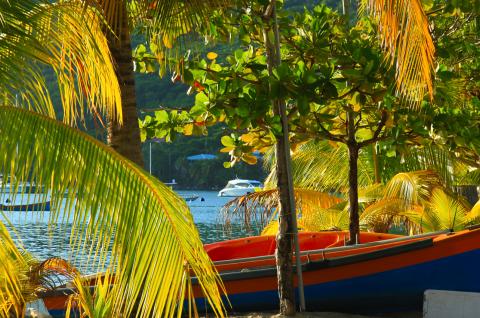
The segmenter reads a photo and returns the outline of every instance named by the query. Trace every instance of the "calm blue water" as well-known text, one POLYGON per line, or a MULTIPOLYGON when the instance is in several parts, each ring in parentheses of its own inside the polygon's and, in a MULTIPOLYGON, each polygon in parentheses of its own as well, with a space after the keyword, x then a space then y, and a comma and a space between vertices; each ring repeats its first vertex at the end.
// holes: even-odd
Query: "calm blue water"
MULTIPOLYGON (((49 257, 61 257, 67 259, 72 259, 68 253, 69 235, 71 227, 67 224, 67 228, 54 225, 48 226, 49 212, 38 213, 27 212, 9 212, 7 216, 17 232, 12 234, 17 240, 21 240, 25 248, 36 257, 40 259, 45 259, 49 257)), ((247 230, 238 224, 233 224, 230 231, 225 231, 221 223, 220 212, 223 205, 229 201, 229 198, 217 197, 217 191, 177 191, 186 196, 195 194, 200 197, 196 200, 189 203, 190 208, 203 242, 210 243, 228 239, 249 236, 258 234, 247 230)), ((74 261, 75 265, 85 274, 91 271, 81 265, 87 262, 83 262, 81 257, 74 261)))

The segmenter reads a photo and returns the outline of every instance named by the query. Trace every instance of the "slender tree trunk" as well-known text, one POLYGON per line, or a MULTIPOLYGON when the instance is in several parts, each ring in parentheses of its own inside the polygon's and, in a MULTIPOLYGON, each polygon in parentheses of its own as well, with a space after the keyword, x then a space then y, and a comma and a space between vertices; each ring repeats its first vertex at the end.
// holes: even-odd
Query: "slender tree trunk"
POLYGON ((374 169, 374 173, 375 183, 377 184, 381 183, 381 177, 379 164, 378 160, 378 156, 376 148, 376 143, 372 143, 371 148, 372 146, 372 153, 374 169))
POLYGON ((347 144, 349 153, 349 206, 350 222, 349 227, 350 237, 349 244, 351 245, 358 244, 360 231, 359 226, 359 216, 358 193, 358 160, 359 148, 355 138, 355 118, 353 110, 348 110, 347 115, 347 124, 348 140, 347 144))
MULTIPOLYGON (((281 117, 282 125, 282 136, 277 136, 276 147, 276 163, 277 185, 279 192, 279 229, 276 238, 277 247, 275 251, 278 283, 278 288, 280 304, 280 314, 287 316, 293 316, 296 314, 295 297, 295 291, 293 281, 293 266, 292 262, 293 252, 293 243, 295 239, 296 229, 296 219, 293 184, 290 168, 290 145, 288 135, 288 120, 286 114, 286 105, 284 100, 276 100, 273 102, 274 108, 274 114, 281 117)), ((272 43, 270 33, 272 30, 268 28, 264 30, 264 38, 268 68, 271 75, 273 67, 279 65, 281 61, 279 56, 280 52, 278 48, 279 43, 272 43)), ((271 26, 271 20, 276 18, 275 0, 270 2, 264 17, 271 26)), ((278 30, 276 30, 276 20, 273 33, 276 42, 279 42, 278 30)), ((301 280, 301 267, 297 275, 299 282, 303 281, 301 280)), ((298 241, 295 241, 297 251, 298 249, 298 241)), ((303 294, 303 285, 300 290, 303 294)))
MULTIPOLYGON (((276 167, 278 187, 280 192, 279 229, 276 237, 277 247, 275 252, 276 260, 278 283, 278 287, 280 302, 280 313, 283 315, 294 316, 296 312, 294 287, 293 282, 293 266, 292 262, 293 250, 292 246, 293 240, 293 219, 295 212, 290 209, 292 203, 290 198, 288 174, 286 160, 286 152, 290 151, 288 146, 285 142, 284 136, 277 138, 276 147, 276 167)), ((282 101, 275 101, 276 114, 280 111, 282 101)), ((284 131, 284 135, 289 133, 284 131)))
POLYGON ((108 134, 107 139, 110 146, 122 155, 143 167, 143 159, 141 151, 141 144, 136 103, 135 84, 130 34, 128 23, 128 17, 125 9, 120 19, 120 29, 118 33, 119 38, 117 38, 110 32, 106 30, 110 50, 116 67, 116 73, 120 86, 121 92, 123 119, 122 126, 115 122, 108 123, 108 134))
POLYGON ((350 23, 350 0, 342 0, 342 3, 343 13, 345 16, 345 18, 348 26, 350 23))

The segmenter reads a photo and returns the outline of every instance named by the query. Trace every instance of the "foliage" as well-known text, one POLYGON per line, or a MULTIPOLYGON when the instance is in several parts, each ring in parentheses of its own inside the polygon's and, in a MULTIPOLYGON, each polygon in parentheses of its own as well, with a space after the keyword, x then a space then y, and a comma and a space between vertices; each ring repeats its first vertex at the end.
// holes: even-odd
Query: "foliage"
POLYGON ((223 188, 227 180, 238 178, 262 180, 265 176, 265 172, 260 163, 253 166, 247 164, 243 162, 237 164, 230 169, 223 169, 223 163, 229 160, 228 154, 218 152, 223 147, 220 141, 222 135, 226 134, 226 129, 221 125, 216 125, 209 128, 209 132, 208 136, 179 136, 171 143, 158 140, 146 142, 144 145, 144 156, 148 168, 149 164, 149 158, 150 144, 152 151, 152 175, 163 181, 168 181, 175 179, 179 189, 202 189, 209 190, 223 188), (218 158, 211 160, 207 160, 191 161, 186 158, 189 156, 203 153, 212 154, 216 154, 218 158))
MULTIPOLYGON (((255 149, 263 150, 274 143, 280 129, 280 121, 271 111, 271 98, 286 98, 289 102, 289 116, 292 143, 318 137, 325 138, 338 142, 346 142, 345 131, 346 111, 352 109, 355 122, 355 138, 360 147, 388 137, 382 130, 385 126, 392 128, 396 122, 403 119, 407 110, 398 115, 392 111, 400 103, 393 95, 395 73, 390 71, 383 62, 383 56, 376 39, 375 24, 368 20, 362 20, 352 30, 347 29, 341 16, 324 6, 318 6, 301 14, 280 13, 279 21, 281 33, 283 65, 274 71, 274 76, 270 78, 264 54, 262 29, 261 4, 252 3, 250 8, 236 13, 230 23, 212 18, 219 36, 226 34, 236 34, 245 49, 238 49, 224 60, 210 59, 197 60, 189 54, 180 59, 184 69, 180 79, 191 85, 193 90, 197 92, 195 104, 189 112, 190 119, 183 123, 200 125, 219 121, 224 122, 232 129, 243 131, 249 129, 237 141, 237 148, 249 152, 255 149)), ((391 133, 394 137, 412 128, 408 125, 415 120, 407 116, 409 121, 391 133)), ((162 129, 161 125, 150 120, 147 135, 154 135, 162 129)), ((243 154, 239 150, 238 159, 233 155, 231 162, 242 160, 243 154)))
MULTIPOLYGON (((401 229, 404 233, 415 234, 449 229, 460 230, 478 220, 478 204, 471 210, 465 199, 451 192, 445 188, 437 174, 431 171, 415 171, 399 173, 386 184, 360 188, 360 197, 364 197, 361 205, 360 224, 364 230, 386 233, 393 229, 401 229)), ((348 206, 345 193, 335 197, 317 190, 295 188, 299 231, 345 230, 349 227, 348 206)), ((238 198, 227 205, 223 212, 225 225, 240 220, 245 226, 249 227, 253 224, 263 228, 262 235, 274 235, 278 228, 277 213, 278 207, 277 190, 265 190, 238 198)))
MULTIPOLYGON (((52 210, 50 222, 62 223, 72 219, 73 225, 70 235, 70 242, 73 258, 81 252, 89 255, 89 265, 95 270, 103 270, 105 265, 116 276, 107 283, 112 286, 108 297, 111 304, 111 316, 128 315, 135 310, 141 316, 171 316, 182 311, 185 292, 190 284, 190 275, 195 275, 210 304, 217 315, 223 316, 223 307, 220 297, 221 283, 212 264, 204 250, 186 203, 168 188, 136 166, 101 143, 85 135, 54 121, 33 113, 10 107, 1 107, 0 112, 0 151, 3 155, 0 159, 0 174, 12 177, 12 186, 16 187, 26 181, 41 185, 45 192, 30 194, 40 197, 51 192, 52 210), (168 287, 163 284, 168 280, 168 287)), ((6 289, 17 288, 18 283, 7 281, 6 289)))

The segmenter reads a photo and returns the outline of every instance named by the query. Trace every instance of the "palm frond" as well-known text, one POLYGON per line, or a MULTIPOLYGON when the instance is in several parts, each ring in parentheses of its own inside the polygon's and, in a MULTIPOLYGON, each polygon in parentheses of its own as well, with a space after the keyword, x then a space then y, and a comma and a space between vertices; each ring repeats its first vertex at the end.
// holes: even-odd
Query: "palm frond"
POLYGON ((429 201, 431 194, 434 188, 442 187, 442 184, 436 172, 428 170, 422 170, 424 171, 403 172, 396 175, 386 184, 384 198, 397 198, 402 200, 405 206, 418 205, 429 201))
POLYGON ((115 275, 110 296, 113 316, 128 316, 138 309, 138 317, 167 317, 182 313, 184 295, 190 282, 190 273, 196 276, 208 302, 218 316, 223 316, 224 311, 221 296, 222 285, 209 257, 204 250, 201 240, 185 201, 175 195, 172 190, 103 144, 86 135, 55 121, 34 113, 12 107, 0 107, 0 174, 11 178, 14 186, 26 181, 36 184, 40 190, 35 195, 50 195, 52 210, 50 215, 52 224, 71 222, 72 227, 70 244, 72 251, 70 262, 83 253, 89 255, 87 262, 92 269, 98 271, 107 269, 115 275))
POLYGON ((360 217, 360 222, 375 232, 387 233, 392 226, 403 226, 411 233, 421 232, 422 217, 424 209, 421 205, 405 205, 404 199, 396 198, 383 198, 366 207, 360 217))
MULTIPOLYGON (((222 210, 223 222, 226 226, 234 222, 240 222, 249 229, 253 225, 263 228, 276 218, 279 207, 279 193, 278 189, 272 189, 257 192, 235 199, 226 204, 222 210)), ((319 210, 329 209, 344 201, 340 198, 330 194, 308 189, 295 188, 295 199, 297 211, 297 216, 300 218, 314 213, 319 210)))
POLYGON ((408 102, 418 105, 427 92, 433 99, 433 80, 434 58, 435 49, 431 35, 427 18, 423 10, 421 0, 368 0, 368 11, 377 19, 380 38, 383 47, 389 54, 392 65, 395 64, 396 72, 396 89, 399 94, 405 97, 408 102))
POLYGON ((124 0, 119 1, 115 0, 86 0, 87 4, 99 9, 111 30, 117 37, 122 38, 123 33, 121 22, 124 15, 129 15, 130 26, 131 30, 141 28, 152 38, 158 37, 161 42, 165 39, 165 42, 172 41, 181 35, 185 34, 193 30, 198 26, 207 24, 212 10, 223 8, 227 5, 227 1, 223 0, 189 1, 167 0, 143 0, 132 2, 124 0))
POLYGON ((74 124, 83 119, 85 105, 89 108, 94 115, 101 113, 121 122, 121 107, 120 90, 115 74, 106 39, 101 30, 101 22, 92 11, 86 10, 77 2, 50 3, 50 1, 13 1, 1 0, 0 4, 3 20, 0 41, 0 90, 4 104, 18 105, 55 118, 56 112, 52 103, 51 93, 47 87, 45 79, 45 69, 52 69, 58 81, 58 89, 63 109, 63 119, 66 123, 74 124))
POLYGON ((11 317, 12 314, 16 317, 22 317, 26 302, 24 296, 24 283, 27 278, 24 271, 21 269, 26 269, 26 261, 23 257, 21 252, 17 247, 15 243, 12 239, 8 230, 3 223, 0 222, 0 298, 0 316, 5 317, 11 317))
MULTIPOLYGON (((335 148, 328 144, 328 142, 313 140, 298 146, 295 152, 292 156, 292 175, 295 186, 299 188, 315 190, 322 192, 328 191, 341 192, 348 188, 348 173, 349 169, 348 160, 348 150, 343 144, 335 148)), ((365 186, 374 183, 372 169, 366 160, 359 160, 358 165, 359 177, 359 186, 365 186)), ((276 183, 276 174, 273 167, 265 183, 275 187, 276 183)), ((359 155, 362 157, 363 153, 359 155)))
POLYGON ((301 217, 298 221, 299 228, 300 228, 304 231, 315 231, 338 230, 348 230, 350 220, 349 219, 349 214, 348 209, 339 209, 330 208, 321 209, 323 208, 318 208, 308 213, 303 213, 301 217))
POLYGON ((437 188, 432 191, 431 198, 425 213, 426 219, 424 226, 428 231, 434 231, 447 229, 458 230, 462 229, 465 221, 465 216, 469 209, 460 201, 448 195, 441 188, 437 188))
POLYGON ((430 146, 416 147, 412 147, 404 156, 404 161, 403 166, 406 172, 407 171, 428 170, 435 171, 445 186, 450 187, 460 184, 462 184, 464 176, 468 173, 469 166, 457 159, 454 153, 443 148, 437 145, 428 145, 430 146))
POLYGON ((384 193, 385 187, 383 184, 376 183, 376 184, 369 185, 362 187, 358 189, 358 198, 359 202, 364 203, 366 203, 374 201, 379 199, 382 198, 384 193))
POLYGON ((480 199, 466 215, 465 218, 465 225, 476 224, 480 222, 480 199))

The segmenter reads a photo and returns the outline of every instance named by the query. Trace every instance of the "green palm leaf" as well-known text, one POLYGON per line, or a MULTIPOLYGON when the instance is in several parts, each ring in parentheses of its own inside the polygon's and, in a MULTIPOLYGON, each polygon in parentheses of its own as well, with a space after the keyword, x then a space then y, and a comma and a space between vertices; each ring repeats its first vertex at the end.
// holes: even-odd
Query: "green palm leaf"
POLYGON ((112 119, 122 120, 120 92, 106 39, 101 29, 102 23, 91 10, 85 10, 75 2, 52 3, 44 0, 39 1, 29 0, 16 1, 0 0, 0 13, 2 11, 0 45, 0 104, 19 105, 54 118, 56 114, 45 79, 45 69, 52 68, 58 81, 58 89, 63 109, 63 118, 66 123, 73 124, 84 116, 84 106, 88 106, 93 114, 103 113, 112 119))
POLYGON ((104 266, 116 274, 111 293, 112 317, 128 316, 136 309, 140 317, 166 317, 182 312, 184 297, 190 283, 190 274, 197 276, 200 285, 209 303, 217 315, 222 316, 224 311, 219 289, 222 285, 214 268, 204 249, 191 215, 185 202, 159 181, 151 177, 140 168, 101 143, 80 132, 40 115, 16 108, 0 107, 0 174, 11 177, 14 185, 27 181, 43 186, 45 193, 50 193, 52 202, 51 222, 72 222, 71 245, 73 261, 77 254, 86 253, 90 255, 88 265, 97 270, 104 270, 104 266), (110 254, 111 249, 110 262, 106 262, 110 254), (63 199, 65 192, 69 197, 63 199))

